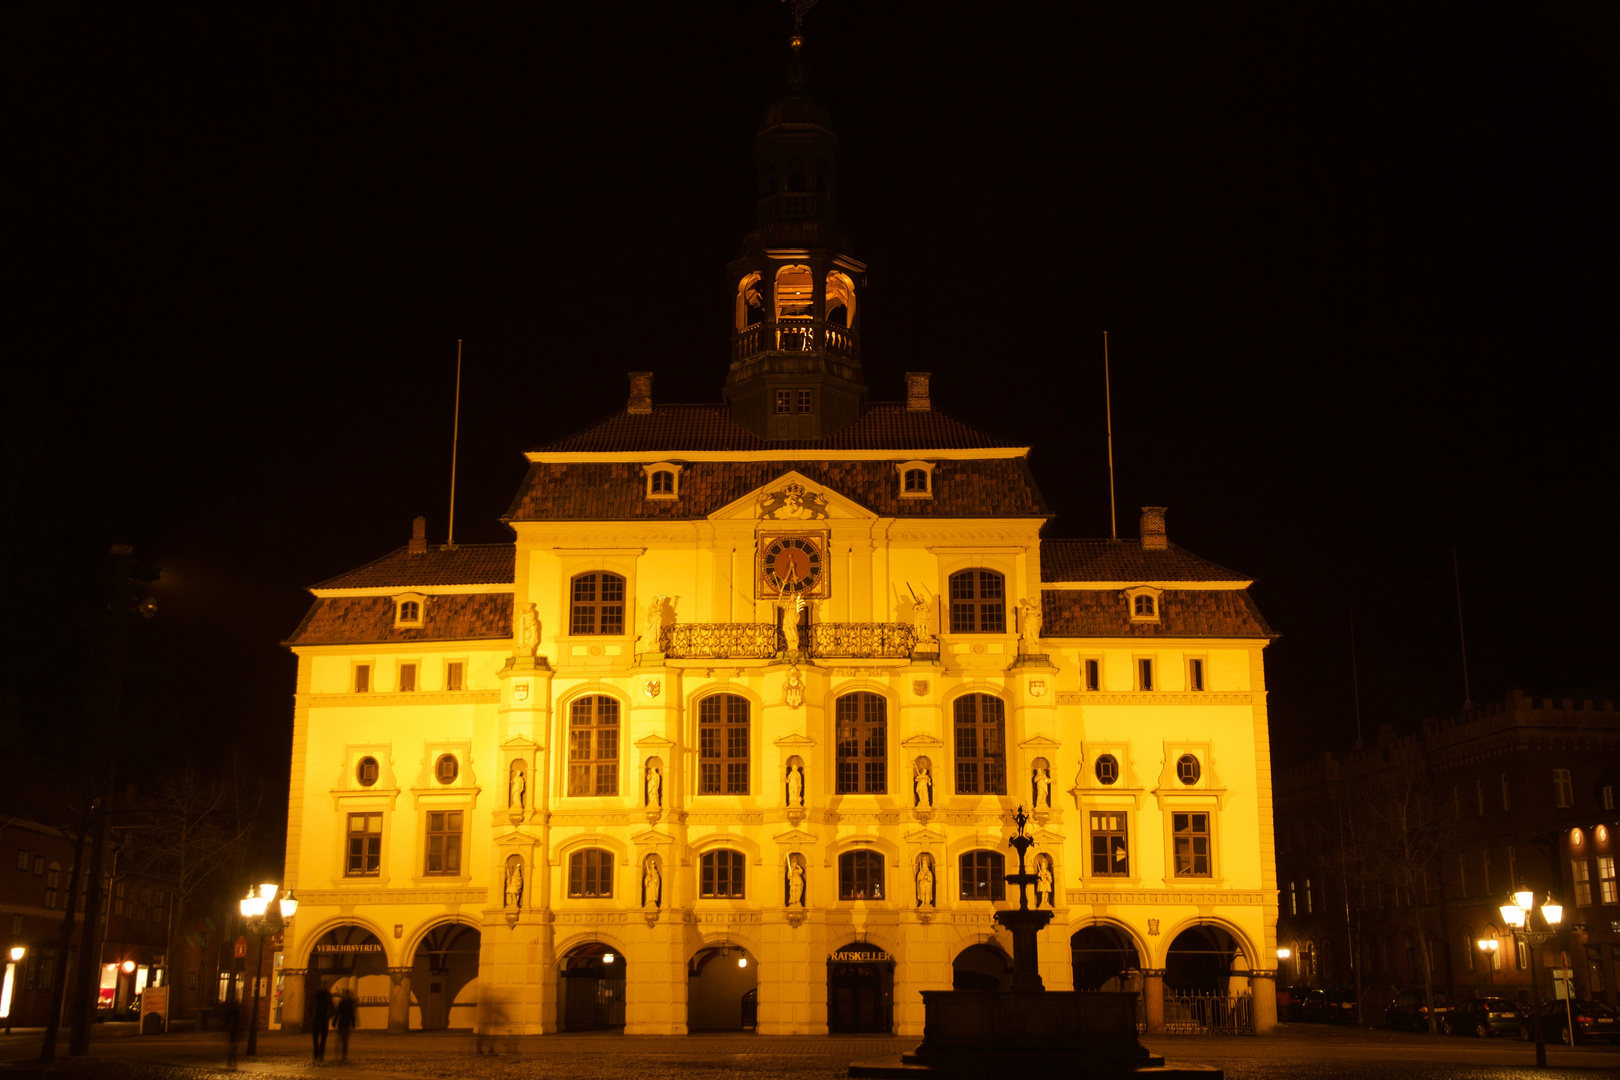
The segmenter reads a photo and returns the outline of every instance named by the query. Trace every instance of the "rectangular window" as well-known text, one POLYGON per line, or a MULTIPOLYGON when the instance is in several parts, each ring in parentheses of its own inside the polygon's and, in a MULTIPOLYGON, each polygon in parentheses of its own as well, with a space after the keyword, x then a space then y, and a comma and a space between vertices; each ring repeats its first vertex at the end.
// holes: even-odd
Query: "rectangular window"
POLYGON ((1290 880, 1288 888, 1288 899, 1289 915, 1298 915, 1297 904, 1297 884, 1290 880))
POLYGON ((568 895, 573 898, 612 898, 613 872, 612 853, 602 849, 588 849, 574 854, 570 857, 568 895))
POLYGON ((1601 903, 1606 904, 1620 903, 1620 894, 1617 890, 1615 859, 1611 856, 1600 856, 1597 860, 1598 866, 1599 888, 1601 903))
POLYGON ((568 793, 569 797, 618 795, 619 701, 604 695, 577 698, 571 706, 569 731, 568 770, 568 793))
POLYGON ((1189 691, 1205 691, 1204 666, 1204 661, 1199 658, 1188 659, 1187 684, 1189 691))
POLYGON ((798 413, 808 413, 812 411, 811 405, 812 401, 812 391, 809 389, 800 389, 795 392, 795 407, 794 411, 798 413))
MULTIPOLYGON (((45 858, 41 855, 35 855, 32 870, 32 875, 37 877, 43 875, 45 867, 45 858)), ((84 879, 88 882, 88 876, 84 879)))
POLYGON ((1500 777, 1501 799, 1503 811, 1511 811, 1508 775, 1504 772, 1500 777))
POLYGON ((1210 848, 1209 815, 1203 812, 1178 812, 1172 814, 1175 877, 1210 877, 1210 848))
POLYGON ((19 849, 17 856, 16 869, 19 871, 27 871, 30 864, 30 854, 28 851, 19 849))
POLYGON ((463 812, 459 811, 432 811, 427 814, 426 855, 425 874, 430 875, 460 875, 463 812))
POLYGON ((1004 744, 1004 721, 1003 704, 1000 699, 988 694, 967 694, 957 699, 954 705, 955 728, 954 733, 956 788, 958 795, 1006 795, 1006 758, 1004 744))
POLYGON ((1310 879, 1306 879, 1303 892, 1307 914, 1313 913, 1313 891, 1310 879))
POLYGON ((370 689, 370 682, 371 666, 367 664, 357 664, 354 668, 354 693, 367 693, 370 689))
POLYGON ((972 851, 962 855, 959 862, 959 898, 963 900, 979 900, 1000 901, 1005 899, 1005 864, 1003 856, 998 853, 987 851, 972 851))
POLYGON ((1467 876, 1467 855, 1459 855, 1458 859, 1459 877, 1459 896, 1466 898, 1469 894, 1467 876))
POLYGON ((783 389, 778 389, 775 394, 775 411, 779 414, 786 414, 792 412, 792 391, 783 389))
POLYGON ((1085 690, 1090 691, 1100 691, 1100 661, 1096 659, 1087 659, 1084 663, 1084 670, 1085 690))
POLYGON ((463 689, 464 663, 457 661, 446 664, 445 690, 450 691, 459 691, 463 689))
POLYGON ((126 913, 125 882, 119 880, 114 887, 114 893, 113 912, 116 916, 123 917, 126 913))
POLYGON ((886 699, 876 693, 858 692, 839 697, 836 704, 836 792, 841 793, 886 794, 886 741, 887 737, 886 699))
POLYGON ((382 813, 350 813, 348 817, 348 843, 345 876, 378 876, 380 869, 382 813))
POLYGON ((414 692, 417 688, 417 663, 404 663, 399 666, 399 691, 404 692, 414 692))
POLYGON ((700 794, 745 795, 749 793, 749 704, 746 698, 731 694, 718 694, 703 699, 699 704, 699 738, 700 794))
POLYGON ((1483 779, 1476 779, 1476 810, 1477 816, 1484 816, 1485 812, 1485 807, 1484 784, 1483 779))
POLYGON ((45 947, 40 950, 38 965, 39 969, 38 982, 38 990, 49 990, 53 988, 54 984, 57 949, 53 947, 45 947))
POLYGON ((1590 876, 1590 865, 1586 859, 1578 858, 1571 861, 1576 907, 1582 907, 1589 906, 1592 901, 1592 894, 1590 876))
POLYGON ((1130 873, 1128 850, 1127 813, 1123 811, 1093 811, 1090 815, 1091 841, 1091 872, 1093 876, 1115 876, 1128 877, 1130 873))
POLYGON ((1491 895, 1491 863, 1489 849, 1481 851, 1482 861, 1482 870, 1483 872, 1481 882, 1484 894, 1488 896, 1491 895))
POLYGON ((744 898, 744 858, 741 852, 731 851, 705 853, 700 860, 700 898, 744 898))
POLYGON ((1138 679, 1137 689, 1141 691, 1150 691, 1154 690, 1153 671, 1153 660, 1146 658, 1138 658, 1136 662, 1138 679))
POLYGON ((197 987, 197 971, 192 970, 187 971, 187 978, 186 982, 188 990, 195 991, 197 987))
POLYGON ((1559 808, 1569 808, 1573 806, 1573 790, 1570 771, 1566 769, 1555 769, 1553 775, 1555 794, 1555 805, 1559 808))
POLYGON ((1615 790, 1613 785, 1607 785, 1602 787, 1601 791, 1602 807, 1606 810, 1615 810, 1615 790))
POLYGON ((1528 944, 1522 940, 1516 940, 1516 961, 1519 970, 1523 971, 1529 969, 1529 955, 1528 944))

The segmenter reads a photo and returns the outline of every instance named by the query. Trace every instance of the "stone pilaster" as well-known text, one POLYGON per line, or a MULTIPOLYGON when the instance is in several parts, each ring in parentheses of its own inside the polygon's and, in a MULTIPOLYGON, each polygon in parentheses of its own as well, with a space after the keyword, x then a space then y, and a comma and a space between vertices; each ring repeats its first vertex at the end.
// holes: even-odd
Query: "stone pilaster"
POLYGON ((410 979, 412 967, 390 967, 388 971, 390 982, 389 991, 387 1031, 391 1034, 403 1033, 408 1030, 411 992, 410 979))

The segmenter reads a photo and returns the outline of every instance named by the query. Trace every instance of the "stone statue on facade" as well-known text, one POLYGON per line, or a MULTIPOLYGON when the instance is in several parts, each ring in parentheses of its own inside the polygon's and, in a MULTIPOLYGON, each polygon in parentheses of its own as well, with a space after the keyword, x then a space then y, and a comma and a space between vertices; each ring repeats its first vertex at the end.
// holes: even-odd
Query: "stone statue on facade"
POLYGON ((524 808, 526 791, 526 775, 522 760, 514 760, 511 766, 509 786, 509 809, 520 810, 524 808))
POLYGON ((792 907, 805 907, 805 871, 801 862, 790 856, 788 871, 787 894, 787 906, 792 907))
POLYGON ((664 609, 671 599, 668 595, 659 594, 649 606, 646 613, 645 652, 659 652, 662 648, 661 641, 664 624, 664 609))
POLYGON ((1037 768, 1033 770, 1033 786, 1034 804, 1037 809, 1050 808, 1051 804, 1051 782, 1049 769, 1037 768))
POLYGON ((662 781, 661 770, 657 765, 649 764, 646 769, 645 789, 646 807, 651 808, 657 808, 662 806, 662 781))
POLYGON ((786 782, 787 806, 792 807, 802 807, 804 803, 804 781, 802 768, 789 765, 787 773, 786 782))
POLYGON ((540 642, 540 628, 536 604, 531 602, 521 606, 517 612, 515 635, 516 644, 515 655, 521 658, 534 658, 540 642))
POLYGON ((513 856, 507 861, 504 892, 504 905, 509 908, 516 908, 521 905, 524 883, 521 860, 518 856, 513 856))
POLYGON ((1033 597, 1027 597, 1019 604, 1023 614, 1021 630, 1021 639, 1027 652, 1038 652, 1040 645, 1040 639, 1042 619, 1040 599, 1033 597))
POLYGON ((919 858, 916 874, 917 903, 919 907, 930 908, 935 907, 935 882, 931 857, 925 853, 919 858))
POLYGON ((913 627, 916 641, 918 646, 932 639, 930 616, 931 606, 929 598, 914 598, 911 613, 913 627))
POLYGON ((1036 907, 1040 906, 1043 897, 1048 908, 1054 907, 1053 897, 1054 889, 1054 881, 1050 857, 1043 854, 1037 859, 1035 892, 1036 890, 1036 907))
POLYGON ((643 906, 647 908, 656 908, 661 906, 661 876, 658 869, 656 858, 649 854, 644 861, 643 894, 643 906))
POLYGON ((802 595, 794 594, 791 602, 784 600, 779 604, 783 614, 782 627, 788 653, 795 654, 799 652, 801 644, 799 620, 806 607, 806 603, 802 595))
POLYGON ((919 808, 932 808, 932 787, 931 770, 927 767, 918 765, 914 777, 914 790, 915 806, 919 808))

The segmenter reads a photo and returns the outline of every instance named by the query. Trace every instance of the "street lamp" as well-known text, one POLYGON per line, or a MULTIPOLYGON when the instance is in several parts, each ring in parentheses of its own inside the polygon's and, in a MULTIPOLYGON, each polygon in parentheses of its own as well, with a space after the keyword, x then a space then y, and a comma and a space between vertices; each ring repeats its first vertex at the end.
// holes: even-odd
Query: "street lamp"
POLYGON ((1490 938, 1480 938, 1477 942, 1478 947, 1484 955, 1483 963, 1487 972, 1487 984, 1491 984, 1495 957, 1498 947, 1498 941, 1494 937, 1490 938))
POLYGON ((12 1018, 16 972, 26 953, 25 946, 13 946, 9 952, 9 958, 0 987, 0 1012, 4 1013, 6 1024, 6 1034, 11 1035, 13 1019, 12 1018))
POLYGON ((1535 953, 1530 948, 1555 939, 1557 935, 1556 928, 1561 921, 1562 907, 1549 895, 1539 908, 1547 930, 1537 931, 1529 929, 1530 916, 1534 910, 1534 899, 1532 890, 1520 888, 1499 908, 1516 941, 1524 944, 1530 961, 1531 981, 1532 1027, 1536 1050, 1536 1065, 1545 1067, 1547 1060, 1541 1025, 1539 993, 1536 972, 1535 953))
POLYGON ((254 997, 245 1053, 250 1056, 256 1056, 257 1015, 260 1001, 264 935, 266 930, 283 930, 295 913, 299 903, 290 890, 277 900, 278 886, 272 882, 259 885, 257 892, 251 889, 239 904, 241 913, 249 928, 254 931, 258 939, 257 959, 253 975, 254 997), (273 902, 279 910, 272 918, 267 912, 273 902))

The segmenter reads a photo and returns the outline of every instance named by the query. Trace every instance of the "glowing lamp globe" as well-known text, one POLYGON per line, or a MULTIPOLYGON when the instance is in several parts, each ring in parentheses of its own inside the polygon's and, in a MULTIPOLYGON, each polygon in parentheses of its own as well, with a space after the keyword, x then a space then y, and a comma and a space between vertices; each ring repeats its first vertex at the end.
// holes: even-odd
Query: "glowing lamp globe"
POLYGON ((1525 920, 1525 909, 1514 903, 1501 905, 1500 909, 1504 922, 1509 926, 1515 928, 1523 927, 1525 920))
POLYGON ((1533 909, 1534 903, 1533 892, 1528 889, 1519 889, 1513 895, 1513 899, 1517 906, 1527 912, 1533 909))
POLYGON ((1542 905, 1543 918, 1550 927, 1561 923, 1562 907, 1549 895, 1542 905))
POLYGON ((26 954, 26 948, 23 946, 13 946, 10 950, 10 959, 15 962, 20 962, 26 954))

